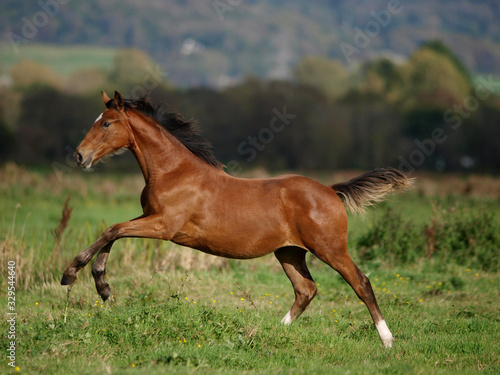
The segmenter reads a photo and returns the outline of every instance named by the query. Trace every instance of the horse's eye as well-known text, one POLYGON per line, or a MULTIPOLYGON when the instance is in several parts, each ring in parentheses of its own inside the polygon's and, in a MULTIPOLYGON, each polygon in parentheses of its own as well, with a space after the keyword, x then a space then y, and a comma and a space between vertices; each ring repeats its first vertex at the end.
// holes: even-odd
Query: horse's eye
POLYGON ((103 128, 109 128, 110 124, 109 122, 105 122, 102 124, 103 128))

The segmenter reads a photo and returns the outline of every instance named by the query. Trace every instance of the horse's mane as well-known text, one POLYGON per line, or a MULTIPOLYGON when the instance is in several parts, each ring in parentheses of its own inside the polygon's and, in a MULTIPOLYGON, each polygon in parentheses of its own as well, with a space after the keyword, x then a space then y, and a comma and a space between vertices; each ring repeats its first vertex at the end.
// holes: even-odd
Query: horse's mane
MULTIPOLYGON (((223 164, 218 161, 212 152, 212 144, 199 134, 197 127, 197 123, 193 120, 185 120, 181 114, 166 109, 164 104, 158 103, 152 104, 148 97, 144 96, 137 99, 124 99, 124 105, 125 109, 134 109, 152 118, 167 131, 175 137, 190 151, 197 157, 209 164, 218 168, 222 168, 223 164)), ((109 106, 114 106, 114 101, 111 100, 108 102, 109 106)))

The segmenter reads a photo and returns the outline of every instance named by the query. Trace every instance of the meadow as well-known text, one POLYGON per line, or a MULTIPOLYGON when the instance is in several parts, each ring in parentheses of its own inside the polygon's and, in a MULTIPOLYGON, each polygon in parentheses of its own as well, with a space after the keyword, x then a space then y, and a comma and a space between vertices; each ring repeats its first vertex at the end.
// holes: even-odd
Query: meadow
POLYGON ((59 75, 68 76, 81 69, 90 68, 98 68, 106 71, 111 69, 117 49, 78 45, 74 46, 61 46, 46 44, 37 44, 33 43, 25 45, 21 45, 17 51, 14 51, 10 45, 3 43, 0 48, 3 52, 0 56, 0 71, 7 73, 11 70, 14 65, 24 60, 31 60, 50 67, 55 72, 59 75))
MULTIPOLYGON (((65 175, 31 171, 13 164, 0 167, 0 304, 4 312, 0 325, 2 333, 2 373, 49 374, 162 374, 166 373, 319 374, 343 373, 356 374, 491 374, 500 372, 499 310, 500 180, 490 176, 422 175, 412 192, 392 197, 388 202, 369 209, 366 218, 350 216, 350 252, 356 263, 370 278, 382 311, 396 340, 392 350, 383 347, 366 308, 338 274, 313 257, 308 257, 309 268, 317 284, 319 293, 301 318, 289 327, 278 324, 294 301, 293 290, 274 255, 244 262, 214 257, 166 242, 140 239, 121 239, 113 247, 108 264, 108 281, 112 288, 112 297, 104 304, 96 293, 89 266, 80 272, 78 281, 69 289, 60 285, 62 271, 75 255, 87 247, 106 226, 140 215, 139 195, 143 185, 142 176, 97 173, 89 174, 75 170, 65 175), (15 368, 8 365, 9 330, 8 311, 9 264, 15 263, 15 368)), ((356 172, 318 173, 311 176, 328 184, 352 178, 356 172)))

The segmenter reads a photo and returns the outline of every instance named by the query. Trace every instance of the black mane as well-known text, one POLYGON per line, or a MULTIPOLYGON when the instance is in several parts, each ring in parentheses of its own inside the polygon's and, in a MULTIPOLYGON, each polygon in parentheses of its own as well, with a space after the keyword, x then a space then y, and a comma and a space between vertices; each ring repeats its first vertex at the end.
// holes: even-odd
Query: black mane
MULTIPOLYGON (((212 152, 212 145, 203 137, 199 134, 196 122, 192 120, 185 120, 181 114, 168 110, 161 104, 152 104, 147 96, 136 99, 124 99, 124 105, 125 109, 132 109, 137 110, 153 119, 175 137, 196 156, 208 164, 221 169, 224 165, 218 161, 212 152)), ((114 107, 114 101, 110 99, 109 105, 114 107)))

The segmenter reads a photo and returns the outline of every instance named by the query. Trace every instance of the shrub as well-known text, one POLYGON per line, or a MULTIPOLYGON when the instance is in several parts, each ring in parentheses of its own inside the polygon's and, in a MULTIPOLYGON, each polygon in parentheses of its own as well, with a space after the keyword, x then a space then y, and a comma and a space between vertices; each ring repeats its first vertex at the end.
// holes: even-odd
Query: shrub
POLYGON ((374 223, 365 234, 358 238, 357 245, 360 250, 359 254, 362 260, 367 261, 381 260, 392 266, 398 264, 409 264, 426 258, 436 260, 442 264, 452 263, 489 270, 497 270, 499 265, 497 248, 500 242, 500 225, 495 219, 495 215, 483 208, 477 209, 462 208, 457 205, 450 208, 443 208, 438 205, 433 205, 433 214, 429 222, 422 224, 417 224, 411 219, 404 218, 402 213, 387 205, 380 217, 374 223))

